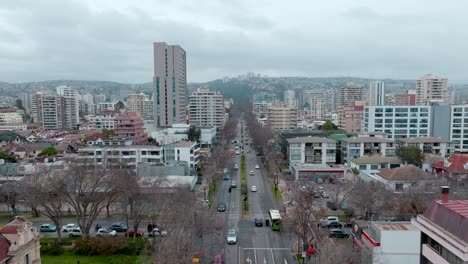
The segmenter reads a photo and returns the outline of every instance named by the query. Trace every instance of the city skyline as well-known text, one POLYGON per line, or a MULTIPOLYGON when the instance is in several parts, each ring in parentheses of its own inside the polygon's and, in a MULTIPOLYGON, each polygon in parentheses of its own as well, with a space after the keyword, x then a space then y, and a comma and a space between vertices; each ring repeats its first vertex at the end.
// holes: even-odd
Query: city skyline
POLYGON ((189 82, 202 82, 248 72, 258 72, 269 76, 338 77, 365 77, 373 79, 415 79, 427 73, 433 73, 448 78, 451 83, 465 82, 467 66, 463 64, 468 55, 463 48, 468 42, 468 36, 462 26, 468 22, 463 13, 468 4, 462 1, 441 5, 435 1, 425 1, 424 5, 399 1, 357 4, 340 1, 312 5, 304 1, 289 7, 277 3, 238 1, 231 3, 212 1, 194 4, 178 2, 142 2, 135 5, 126 1, 101 2, 85 1, 79 2, 50 0, 42 3, 13 2, 4 4, 0 9, 3 18, 0 22, 1 41, 0 64, 5 65, 0 75, 0 81, 21 82, 63 79, 96 80, 109 80, 127 83, 147 83, 152 81, 152 43, 161 41, 182 46, 187 52, 187 78, 189 82))

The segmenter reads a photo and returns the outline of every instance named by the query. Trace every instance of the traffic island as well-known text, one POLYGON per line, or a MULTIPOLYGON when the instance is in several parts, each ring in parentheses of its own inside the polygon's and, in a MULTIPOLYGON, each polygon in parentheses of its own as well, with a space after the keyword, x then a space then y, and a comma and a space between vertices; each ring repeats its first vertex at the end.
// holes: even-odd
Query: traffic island
POLYGON ((242 211, 244 216, 248 214, 249 212, 248 190, 247 180, 247 176, 245 160, 245 156, 243 154, 241 157, 241 197, 242 211))

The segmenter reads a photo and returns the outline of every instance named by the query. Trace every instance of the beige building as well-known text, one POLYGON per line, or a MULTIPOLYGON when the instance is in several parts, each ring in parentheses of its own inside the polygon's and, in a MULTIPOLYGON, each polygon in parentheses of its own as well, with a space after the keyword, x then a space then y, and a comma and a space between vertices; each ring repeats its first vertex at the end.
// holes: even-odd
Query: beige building
POLYGON ((163 42, 157 42, 153 44, 154 52, 154 78, 153 82, 154 98, 154 118, 156 127, 170 127, 174 124, 183 123, 186 117, 186 93, 187 89, 186 62, 186 51, 177 45, 169 45, 163 42))
POLYGON ((271 127, 271 129, 275 130, 282 129, 291 129, 296 128, 297 124, 297 109, 293 109, 282 105, 273 105, 268 108, 267 121, 267 125, 271 127))
POLYGON ((398 148, 402 146, 414 146, 419 148, 424 153, 431 153, 446 158, 452 156, 455 152, 455 142, 446 139, 431 137, 413 137, 409 138, 401 138, 394 140, 398 148))
POLYGON ((339 105, 340 107, 349 106, 354 106, 356 101, 361 101, 365 99, 366 97, 366 89, 363 87, 361 87, 350 84, 351 85, 347 85, 344 87, 340 88, 339 93, 339 105))
POLYGON ((340 108, 339 115, 339 128, 349 133, 361 132, 362 130, 363 125, 364 107, 363 105, 356 105, 354 106, 345 106, 340 108))
POLYGON ((354 159, 364 156, 396 156, 396 150, 394 142, 392 140, 386 139, 387 134, 380 132, 366 132, 360 134, 356 137, 342 139, 341 148, 342 162, 350 162, 354 159))
POLYGON ((23 124, 23 120, 21 115, 19 113, 15 112, 0 112, 0 126, 4 126, 19 125, 23 124))
POLYGON ((288 158, 290 164, 302 163, 309 164, 336 164, 336 141, 327 138, 317 137, 308 137, 303 137, 293 138, 287 139, 288 145, 288 158))
POLYGON ((40 237, 39 233, 35 227, 23 217, 17 216, 14 219, 0 229, 0 263, 11 264, 41 264, 40 253, 40 243, 39 239, 40 237))
POLYGON ((140 114, 142 116, 144 116, 145 110, 145 101, 147 98, 148 97, 144 94, 129 94, 127 98, 128 107, 128 111, 131 112, 136 112, 140 114))
POLYGON ((428 74, 416 80, 416 105, 429 105, 429 101, 447 101, 448 97, 448 79, 437 76, 430 74, 428 74))
POLYGON ((211 91, 207 88, 200 88, 193 92, 189 99, 189 116, 190 124, 200 127, 214 127, 223 128, 225 121, 225 117, 224 98, 219 92, 211 91))

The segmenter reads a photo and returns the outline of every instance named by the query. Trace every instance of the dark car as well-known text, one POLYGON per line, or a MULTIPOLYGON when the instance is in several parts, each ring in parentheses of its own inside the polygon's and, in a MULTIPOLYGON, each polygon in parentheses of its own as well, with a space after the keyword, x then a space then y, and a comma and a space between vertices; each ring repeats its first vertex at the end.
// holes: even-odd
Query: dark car
POLYGON ((218 212, 222 212, 226 211, 226 206, 224 202, 220 202, 217 207, 218 212))
POLYGON ((254 223, 255 221, 255 226, 262 227, 263 225, 263 219, 259 218, 255 218, 254 223))
POLYGON ((109 229, 114 230, 117 232, 126 232, 128 228, 127 227, 126 225, 119 223, 116 223, 112 224, 109 228, 109 229))
POLYGON ((230 176, 227 174, 226 173, 223 177, 223 180, 230 180, 230 176))
POLYGON ((336 203, 329 201, 328 200, 326 204, 328 208, 334 211, 336 211, 338 209, 336 203))
POLYGON ((140 230, 135 231, 132 229, 130 229, 126 231, 125 234, 126 237, 142 237, 144 236, 144 232, 140 230))
POLYGON ((336 228, 340 229, 344 226, 340 223, 338 222, 331 222, 326 226, 329 228, 336 228))
POLYGON ((339 229, 330 229, 329 233, 329 237, 341 238, 345 238, 349 237, 349 234, 343 230, 339 229))

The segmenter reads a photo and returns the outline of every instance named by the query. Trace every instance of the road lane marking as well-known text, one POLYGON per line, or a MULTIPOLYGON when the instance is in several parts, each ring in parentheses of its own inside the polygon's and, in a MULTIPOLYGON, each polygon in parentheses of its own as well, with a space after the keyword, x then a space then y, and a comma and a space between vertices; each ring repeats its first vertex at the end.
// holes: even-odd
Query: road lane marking
MULTIPOLYGON (((254 255, 255 263, 258 263, 257 259, 256 250, 254 250, 254 255)), ((251 241, 253 242, 253 246, 255 247, 255 240, 251 241)))
MULTIPOLYGON (((274 253, 273 255, 273 250, 271 250, 271 254, 273 262, 273 264, 275 264, 274 253)), ((266 264, 266 262, 264 263, 266 264)))
POLYGON ((284 264, 288 264, 288 263, 285 257, 284 259, 284 264))
POLYGON ((243 248, 243 250, 290 250, 290 248, 243 248))
POLYGON ((248 264, 252 264, 252 260, 248 257, 247 257, 246 261, 248 264))
POLYGON ((264 259, 263 263, 266 264, 267 264, 266 259, 266 257, 264 257, 264 259))

